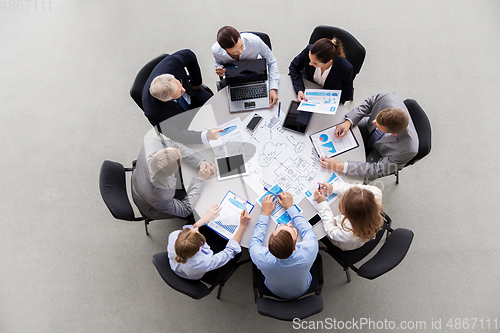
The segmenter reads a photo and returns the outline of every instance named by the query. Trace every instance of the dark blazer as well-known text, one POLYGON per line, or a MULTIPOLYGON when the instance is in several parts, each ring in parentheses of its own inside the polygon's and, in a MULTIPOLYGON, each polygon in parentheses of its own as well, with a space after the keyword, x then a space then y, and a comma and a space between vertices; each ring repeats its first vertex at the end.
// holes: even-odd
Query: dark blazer
MULTIPOLYGON (((342 90, 340 104, 352 99, 353 95, 353 67, 346 58, 339 57, 334 60, 329 74, 324 83, 323 89, 342 90)), ((313 78, 315 70, 315 67, 309 65, 309 52, 313 44, 309 44, 301 53, 294 58, 289 67, 289 72, 295 92, 304 91, 305 87, 303 81, 303 73, 305 70, 304 77, 309 81, 314 82, 313 78)))
POLYGON ((185 112, 181 105, 174 101, 163 102, 155 98, 150 94, 149 89, 151 83, 155 77, 164 74, 172 74, 177 80, 182 80, 184 89, 191 97, 191 108, 195 108, 204 104, 211 97, 204 89, 194 90, 190 86, 198 86, 202 84, 202 77, 196 56, 190 49, 184 49, 167 56, 154 68, 144 86, 142 95, 143 109, 146 116, 153 125, 160 124, 163 134, 176 141, 184 143, 201 143, 201 132, 191 131, 187 130, 191 119, 185 112))

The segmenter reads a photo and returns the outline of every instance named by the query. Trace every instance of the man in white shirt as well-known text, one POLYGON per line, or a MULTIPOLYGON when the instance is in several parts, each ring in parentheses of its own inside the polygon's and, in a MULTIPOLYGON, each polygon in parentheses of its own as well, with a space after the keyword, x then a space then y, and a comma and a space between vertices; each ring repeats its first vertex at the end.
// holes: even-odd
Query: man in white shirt
POLYGON ((270 109, 278 102, 279 71, 277 62, 269 47, 263 42, 261 38, 254 34, 246 32, 240 34, 234 27, 228 26, 223 26, 218 32, 217 37, 217 41, 212 47, 212 52, 215 60, 216 74, 222 77, 225 75, 224 63, 234 61, 265 58, 268 69, 269 81, 269 90, 270 109))

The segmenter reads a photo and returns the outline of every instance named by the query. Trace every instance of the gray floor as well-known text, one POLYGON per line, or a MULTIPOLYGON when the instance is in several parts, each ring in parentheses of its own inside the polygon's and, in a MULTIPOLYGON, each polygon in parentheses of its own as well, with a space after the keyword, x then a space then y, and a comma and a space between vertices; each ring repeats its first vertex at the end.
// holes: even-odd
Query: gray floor
MULTIPOLYGON (((3 165, 0 200, 0 332, 263 332, 293 330, 293 324, 260 316, 252 299, 250 266, 243 266, 226 285, 221 302, 213 294, 198 302, 170 289, 161 279, 151 263, 152 254, 164 250, 169 232, 183 225, 179 220, 153 222, 150 237, 144 235, 143 225, 114 220, 101 200, 98 189, 99 168, 104 158, 127 163, 136 158, 149 123, 127 93, 138 69, 157 54, 190 47, 198 56, 205 82, 215 90, 215 79, 210 49, 219 27, 228 24, 240 30, 266 31, 270 36, 281 73, 286 73, 290 60, 304 48, 314 27, 319 24, 336 25, 352 32, 367 49, 367 57, 355 83, 355 100, 346 106, 350 109, 372 94, 393 90, 403 98, 415 98, 427 112, 433 127, 433 151, 428 157, 402 172, 400 185, 395 185, 393 176, 383 180, 385 209, 393 218, 395 227, 411 228, 416 236, 407 257, 397 269, 372 282, 356 276, 347 284, 341 267, 325 255, 324 311, 308 319, 316 321, 332 320, 413 321, 424 321, 427 328, 413 331, 431 331, 432 323, 441 320, 443 333, 450 318, 483 318, 483 330, 499 316, 500 236, 497 214, 499 176, 498 109, 500 34, 500 4, 497 0, 397 1, 261 1, 182 1, 53 1, 49 4, 44 7, 21 1, 0 8, 0 92, 3 165)), ((479 321, 471 331, 480 331, 479 321)))

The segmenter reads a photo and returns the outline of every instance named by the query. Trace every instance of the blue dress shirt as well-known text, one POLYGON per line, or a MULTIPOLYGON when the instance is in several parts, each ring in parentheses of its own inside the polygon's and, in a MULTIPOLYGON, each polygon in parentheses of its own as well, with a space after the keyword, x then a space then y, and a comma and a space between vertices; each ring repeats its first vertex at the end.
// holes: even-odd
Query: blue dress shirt
MULTIPOLYGON (((193 280, 197 280, 203 277, 206 272, 214 270, 221 267, 233 258, 234 258, 237 253, 241 252, 241 245, 233 239, 229 240, 224 250, 214 254, 209 245, 205 243, 200 249, 199 252, 192 257, 188 259, 185 264, 175 262, 175 243, 181 230, 176 230, 169 235, 167 250, 171 269, 180 277, 193 280)), ((186 225, 182 228, 188 228, 193 229, 193 225, 186 225)))
MULTIPOLYGON (((239 57, 240 60, 245 60, 265 58, 268 69, 269 89, 274 89, 278 90, 279 84, 279 78, 280 76, 277 62, 271 50, 257 35, 250 33, 241 33, 240 36, 244 45, 243 53, 239 57)), ((212 51, 215 61, 215 67, 217 68, 221 66, 226 62, 234 62, 235 60, 227 54, 226 50, 224 49, 216 42, 212 47, 212 51)))
POLYGON ((310 271, 318 252, 318 242, 315 234, 312 228, 308 222, 298 211, 296 207, 292 206, 287 211, 292 219, 294 225, 302 237, 302 241, 296 244, 296 249, 289 258, 283 259, 278 259, 270 253, 268 247, 262 246, 263 240, 266 233, 269 217, 261 214, 252 235, 249 248, 249 252, 253 262, 262 272, 265 277, 265 284, 271 292, 283 298, 288 299, 296 298, 304 294, 310 286, 312 279, 310 271))

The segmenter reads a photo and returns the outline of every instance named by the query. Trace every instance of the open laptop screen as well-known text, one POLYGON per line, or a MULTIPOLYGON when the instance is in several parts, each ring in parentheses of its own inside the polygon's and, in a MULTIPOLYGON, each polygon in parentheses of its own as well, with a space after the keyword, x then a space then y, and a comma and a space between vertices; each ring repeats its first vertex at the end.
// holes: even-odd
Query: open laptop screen
POLYGON ((228 84, 230 85, 246 83, 250 82, 263 81, 267 80, 267 72, 266 61, 265 57, 260 59, 236 61, 233 63, 225 63, 224 66, 226 69, 226 79, 228 84))

